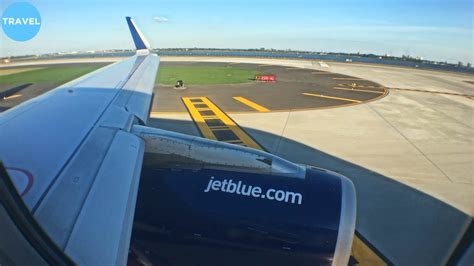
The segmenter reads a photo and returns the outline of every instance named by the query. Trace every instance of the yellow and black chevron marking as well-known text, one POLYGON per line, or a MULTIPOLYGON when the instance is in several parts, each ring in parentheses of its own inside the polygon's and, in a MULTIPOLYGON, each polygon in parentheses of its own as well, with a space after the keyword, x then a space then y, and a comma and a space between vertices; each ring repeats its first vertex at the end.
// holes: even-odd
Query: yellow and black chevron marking
POLYGON ((206 97, 183 97, 182 100, 189 112, 193 120, 196 124, 203 137, 216 140, 263 150, 263 148, 251 137, 247 134, 228 116, 206 97))
POLYGON ((354 265, 369 266, 389 266, 394 265, 373 246, 358 232, 356 231, 354 236, 349 264, 350 266, 354 265))
MULTIPOLYGON (((254 140, 244 131, 226 114, 206 97, 183 97, 182 100, 203 137, 221 141, 250 147, 261 150, 265 149, 254 140)), ((357 232, 354 237, 350 261, 348 265, 367 265, 374 266, 393 265, 382 254, 357 232)))

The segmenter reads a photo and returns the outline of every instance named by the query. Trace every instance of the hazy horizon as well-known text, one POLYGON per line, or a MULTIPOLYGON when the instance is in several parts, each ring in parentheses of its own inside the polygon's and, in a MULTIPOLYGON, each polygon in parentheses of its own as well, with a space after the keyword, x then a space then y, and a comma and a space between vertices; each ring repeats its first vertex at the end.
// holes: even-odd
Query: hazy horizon
MULTIPOLYGON (((155 48, 206 48, 251 49, 263 47, 270 49, 354 53, 401 56, 421 57, 426 60, 470 63, 474 63, 473 18, 473 2, 468 0, 443 1, 435 0, 410 1, 406 0, 390 0, 381 2, 373 0, 355 1, 341 0, 321 3, 317 1, 271 1, 267 0, 249 1, 227 1, 223 3, 214 0, 202 2, 161 0, 162 1, 139 1, 135 2, 109 1, 94 2, 90 1, 29 1, 39 9, 42 19, 42 28, 35 38, 26 42, 16 42, 8 39, 2 31, 1 37, 0 57, 61 52, 127 49, 134 49, 125 21, 124 16, 132 16, 155 48)), ((7 6, 15 1, 2 1, 1 8, 2 13, 7 6)))

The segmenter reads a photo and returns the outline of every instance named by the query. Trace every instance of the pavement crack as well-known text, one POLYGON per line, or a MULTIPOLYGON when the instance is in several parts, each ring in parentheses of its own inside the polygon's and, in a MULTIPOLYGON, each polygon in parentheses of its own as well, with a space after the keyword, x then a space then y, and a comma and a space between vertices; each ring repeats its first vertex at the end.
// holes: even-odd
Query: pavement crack
POLYGON ((286 128, 288 124, 289 118, 291 114, 291 109, 288 113, 285 123, 285 124, 281 132, 279 140, 277 145, 276 146, 275 150, 275 154, 279 154, 279 151, 283 137, 284 133, 286 130, 286 128))
POLYGON ((434 162, 416 145, 405 135, 381 114, 373 107, 369 103, 367 106, 382 119, 393 129, 400 135, 413 147, 428 161, 446 177, 450 182, 455 183, 438 165, 434 162))

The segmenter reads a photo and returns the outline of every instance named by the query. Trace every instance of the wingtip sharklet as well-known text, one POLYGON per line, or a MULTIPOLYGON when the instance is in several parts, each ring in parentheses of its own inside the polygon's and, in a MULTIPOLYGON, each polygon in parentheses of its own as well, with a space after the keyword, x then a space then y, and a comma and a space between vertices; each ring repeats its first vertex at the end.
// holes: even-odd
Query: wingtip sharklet
POLYGON ((144 36, 131 17, 127 16, 126 19, 128 25, 137 51, 142 50, 150 50, 150 46, 149 43, 144 36))

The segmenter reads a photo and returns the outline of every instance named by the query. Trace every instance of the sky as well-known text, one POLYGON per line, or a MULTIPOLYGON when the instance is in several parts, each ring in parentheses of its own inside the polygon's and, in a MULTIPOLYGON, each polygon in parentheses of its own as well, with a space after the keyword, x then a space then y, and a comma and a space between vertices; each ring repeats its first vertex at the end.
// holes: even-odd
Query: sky
MULTIPOLYGON (((133 49, 133 44, 124 17, 131 16, 150 42, 154 48, 267 48, 300 50, 322 52, 353 52, 410 56, 439 61, 474 63, 474 0, 305 0, 219 0, 194 1, 188 0, 106 1, 44 0, 30 2, 39 10, 42 20, 40 32, 31 41, 17 42, 8 39, 2 30, 0 37, 0 57, 17 55, 113 49, 133 49)), ((17 1, 2 0, 0 4, 1 13, 10 4, 17 1)))

